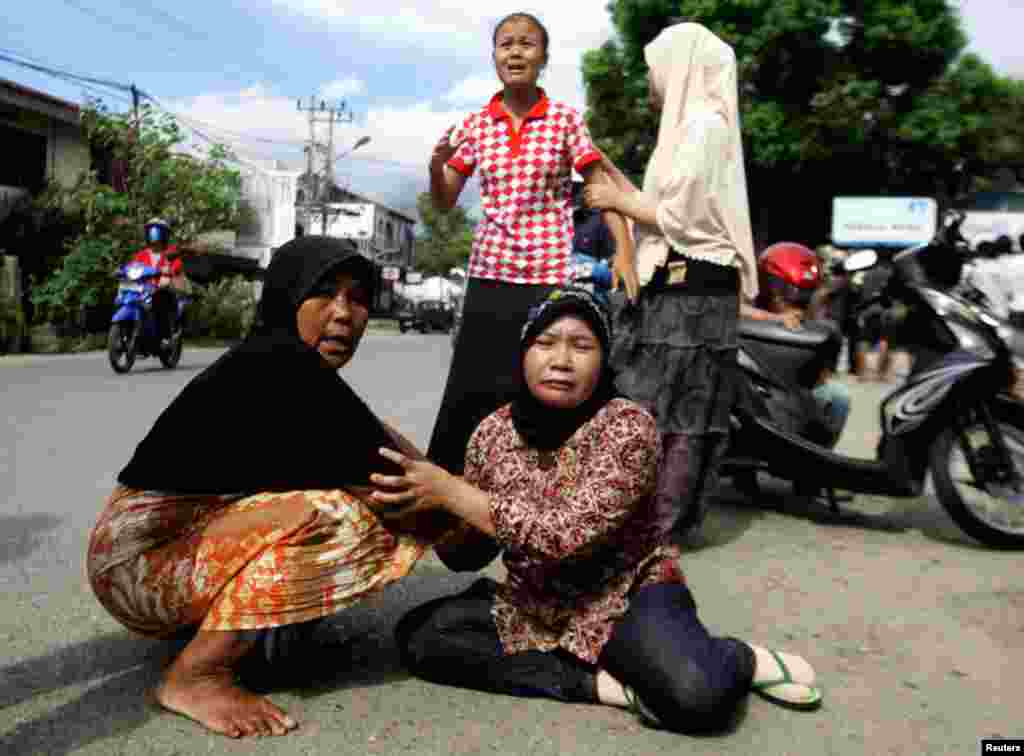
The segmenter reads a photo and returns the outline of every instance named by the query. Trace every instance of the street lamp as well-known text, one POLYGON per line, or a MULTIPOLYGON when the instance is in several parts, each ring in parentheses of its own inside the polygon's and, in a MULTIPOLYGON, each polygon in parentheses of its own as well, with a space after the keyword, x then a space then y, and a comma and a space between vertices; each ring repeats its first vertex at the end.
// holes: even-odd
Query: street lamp
POLYGON ((371 140, 371 136, 365 135, 358 139, 350 149, 343 153, 335 157, 334 162, 337 162, 353 152, 369 143, 371 140))

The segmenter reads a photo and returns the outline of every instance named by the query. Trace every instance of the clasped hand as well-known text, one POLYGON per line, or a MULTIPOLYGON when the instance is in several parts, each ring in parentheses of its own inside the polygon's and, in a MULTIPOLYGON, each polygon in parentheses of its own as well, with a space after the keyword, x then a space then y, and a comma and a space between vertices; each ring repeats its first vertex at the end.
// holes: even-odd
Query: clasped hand
POLYGON ((371 483, 376 487, 371 496, 374 511, 383 519, 399 519, 412 513, 433 510, 447 510, 454 478, 450 473, 426 460, 416 460, 391 449, 381 448, 379 454, 403 468, 402 475, 384 475, 375 473, 370 476, 371 483))

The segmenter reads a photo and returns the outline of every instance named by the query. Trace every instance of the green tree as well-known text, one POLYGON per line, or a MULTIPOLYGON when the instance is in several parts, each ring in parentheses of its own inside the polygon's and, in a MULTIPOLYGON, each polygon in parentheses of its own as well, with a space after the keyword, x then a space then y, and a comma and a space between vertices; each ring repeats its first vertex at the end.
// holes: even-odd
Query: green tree
POLYGON ((458 205, 446 212, 437 210, 432 204, 430 193, 420 193, 417 199, 417 207, 424 232, 415 240, 415 264, 417 269, 429 275, 447 275, 451 267, 463 267, 467 264, 472 248, 473 225, 467 215, 465 209, 458 205))
POLYGON ((230 165, 230 154, 223 146, 212 146, 202 158, 181 152, 185 137, 172 117, 144 105, 137 123, 129 115, 113 113, 96 103, 82 110, 82 126, 91 145, 125 166, 125 186, 123 192, 100 182, 95 171, 87 171, 70 189, 51 184, 39 197, 36 204, 45 211, 59 211, 74 223, 78 231, 67 241, 67 252, 60 266, 31 292, 37 320, 73 320, 81 309, 112 299, 116 284, 111 274, 144 244, 142 224, 150 217, 161 216, 171 223, 178 246, 187 247, 201 232, 217 229, 237 229, 240 220, 241 174, 230 165))
POLYGON ((815 243, 826 239, 832 198, 840 194, 952 193, 964 168, 984 174, 1020 144, 1020 85, 998 77, 975 56, 959 57, 967 42, 957 11, 945 0, 612 0, 608 7, 619 37, 583 57, 589 123, 599 146, 633 178, 641 176, 655 138, 656 120, 648 106, 643 48, 667 24, 684 19, 704 24, 735 48, 740 72, 740 99, 755 234, 765 243, 787 237, 815 243))

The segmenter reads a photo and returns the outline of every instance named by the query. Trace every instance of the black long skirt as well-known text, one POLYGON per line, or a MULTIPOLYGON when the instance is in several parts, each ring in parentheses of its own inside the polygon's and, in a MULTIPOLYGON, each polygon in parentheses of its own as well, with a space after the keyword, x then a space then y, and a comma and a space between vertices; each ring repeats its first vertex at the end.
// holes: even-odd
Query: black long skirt
POLYGON ((462 323, 455 347, 444 395, 428 449, 428 459, 454 474, 462 474, 466 449, 470 437, 480 422, 495 410, 514 399, 521 387, 520 338, 530 308, 538 304, 554 290, 553 286, 516 284, 473 278, 468 283, 463 308, 462 323))

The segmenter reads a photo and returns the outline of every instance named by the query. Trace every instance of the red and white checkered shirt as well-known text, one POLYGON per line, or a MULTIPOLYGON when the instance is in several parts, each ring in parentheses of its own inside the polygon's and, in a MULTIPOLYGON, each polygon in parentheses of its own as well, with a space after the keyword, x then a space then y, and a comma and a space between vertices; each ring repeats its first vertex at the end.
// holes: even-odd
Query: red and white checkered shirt
POLYGON ((565 285, 568 281, 573 232, 571 190, 571 168, 581 171, 600 158, 580 113, 565 104, 550 101, 542 89, 540 100, 528 114, 517 133, 498 92, 482 110, 469 115, 460 126, 466 138, 448 164, 465 177, 480 168, 483 219, 476 228, 468 276, 521 284, 565 285))

